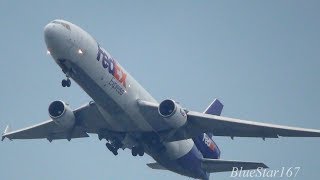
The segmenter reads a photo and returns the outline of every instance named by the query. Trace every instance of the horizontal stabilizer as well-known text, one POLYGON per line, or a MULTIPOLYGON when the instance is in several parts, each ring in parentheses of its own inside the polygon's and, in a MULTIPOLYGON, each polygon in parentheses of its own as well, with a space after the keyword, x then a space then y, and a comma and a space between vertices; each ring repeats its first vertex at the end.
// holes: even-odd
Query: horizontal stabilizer
POLYGON ((208 172, 209 173, 222 172, 231 171, 236 168, 239 169, 245 170, 263 168, 269 168, 263 163, 257 162, 253 162, 235 161, 229 160, 211 159, 203 159, 202 162, 202 168, 208 172))
POLYGON ((159 164, 160 163, 154 162, 156 163, 148 163, 147 166, 153 169, 162 170, 168 170, 166 168, 159 164))

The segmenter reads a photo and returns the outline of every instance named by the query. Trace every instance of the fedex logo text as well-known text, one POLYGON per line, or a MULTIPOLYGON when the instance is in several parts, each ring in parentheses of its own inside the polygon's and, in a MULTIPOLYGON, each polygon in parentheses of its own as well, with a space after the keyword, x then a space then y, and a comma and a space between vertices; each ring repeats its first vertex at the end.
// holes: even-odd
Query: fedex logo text
POLYGON ((126 79, 127 75, 113 58, 109 57, 105 51, 98 45, 98 49, 97 58, 96 56, 97 61, 103 60, 102 61, 102 66, 109 71, 107 72, 109 73, 121 84, 126 88, 126 79))
POLYGON ((215 149, 215 145, 213 141, 205 134, 203 136, 203 141, 213 152, 215 149))

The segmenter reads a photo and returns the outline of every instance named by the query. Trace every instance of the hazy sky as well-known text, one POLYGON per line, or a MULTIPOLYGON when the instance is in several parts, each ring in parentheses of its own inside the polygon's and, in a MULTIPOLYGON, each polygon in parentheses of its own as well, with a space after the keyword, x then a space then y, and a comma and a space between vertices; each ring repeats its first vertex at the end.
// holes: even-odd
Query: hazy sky
MULTIPOLYGON (((220 98, 225 107, 222 115, 227 116, 264 122, 320 129, 319 109, 320 95, 320 5, 319 1, 305 1, 283 0, 280 1, 119 1, 0 1, 0 80, 1 84, 0 129, 4 129, 7 124, 11 124, 13 129, 25 127, 49 119, 47 109, 50 102, 60 99, 70 103, 75 108, 89 101, 90 97, 74 83, 71 88, 62 88, 60 83, 64 75, 51 57, 47 55, 43 35, 43 27, 53 19, 61 18, 75 23, 90 33, 106 49, 159 101, 170 97, 182 103, 184 107, 192 110, 203 111, 214 98, 220 98)), ((170 179, 181 180, 186 178, 171 172, 151 170, 144 164, 154 161, 149 157, 133 157, 128 150, 120 151, 117 158, 105 148, 105 141, 100 142, 94 134, 90 138, 49 142, 45 140, 7 141, 0 143, 0 179, 8 180, 15 179, 44 179, 48 180, 67 179, 87 180, 92 179, 170 179)), ((221 138, 215 138, 221 150, 223 159, 255 161, 262 161, 274 170, 284 167, 301 166, 297 179, 315 179, 319 164, 320 138, 285 138, 266 140, 251 138, 221 138)), ((211 174, 211 179, 226 179, 231 173, 211 174)))

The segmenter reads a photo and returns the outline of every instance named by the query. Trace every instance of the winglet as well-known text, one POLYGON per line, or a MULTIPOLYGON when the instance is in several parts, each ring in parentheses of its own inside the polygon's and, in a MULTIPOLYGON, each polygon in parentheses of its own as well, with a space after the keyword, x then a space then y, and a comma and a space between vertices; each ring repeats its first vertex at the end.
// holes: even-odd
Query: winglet
POLYGON ((10 127, 11 126, 7 125, 3 133, 2 132, 2 137, 1 141, 2 141, 7 137, 5 136, 9 131, 10 133, 10 127))
POLYGON ((221 113, 224 105, 217 99, 215 99, 206 109, 204 112, 206 114, 216 115, 220 116, 221 113))

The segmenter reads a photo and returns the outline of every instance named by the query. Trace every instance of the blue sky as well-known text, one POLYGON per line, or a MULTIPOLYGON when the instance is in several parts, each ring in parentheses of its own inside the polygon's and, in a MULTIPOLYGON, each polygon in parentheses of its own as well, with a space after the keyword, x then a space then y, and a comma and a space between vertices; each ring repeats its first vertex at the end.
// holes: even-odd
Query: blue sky
MULTIPOLYGON (((43 35, 43 27, 52 20, 59 18, 73 22, 87 31, 93 36, 159 101, 170 97, 182 103, 184 107, 192 110, 203 111, 214 98, 218 98, 226 105, 222 115, 227 116, 264 122, 320 129, 319 109, 320 95, 320 59, 320 19, 319 1, 305 1, 285 0, 281 1, 123 1, 31 1, 25 3, 17 1, 0 1, 0 80, 1 84, 0 129, 4 129, 7 124, 11 124, 13 129, 25 127, 48 119, 47 109, 50 102, 59 99, 69 102, 75 108, 89 101, 90 97, 75 84, 70 88, 61 88, 60 81, 65 76, 47 53, 43 35)), ((149 157, 132 157, 129 150, 121 151, 116 158, 105 148, 104 141, 100 142, 93 134, 90 138, 69 141, 63 140, 50 143, 44 140, 14 141, 5 141, 0 144, 0 179, 81 179, 187 179, 171 172, 150 170, 145 164, 154 161, 149 157)), ((229 138, 214 138, 222 151, 222 158, 253 161, 262 161, 273 169, 301 166, 297 179, 314 179, 319 165, 320 138, 291 138, 269 139, 237 138, 233 141, 229 138)), ((226 179, 231 173, 211 174, 211 179, 226 179)))

